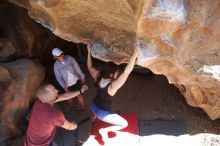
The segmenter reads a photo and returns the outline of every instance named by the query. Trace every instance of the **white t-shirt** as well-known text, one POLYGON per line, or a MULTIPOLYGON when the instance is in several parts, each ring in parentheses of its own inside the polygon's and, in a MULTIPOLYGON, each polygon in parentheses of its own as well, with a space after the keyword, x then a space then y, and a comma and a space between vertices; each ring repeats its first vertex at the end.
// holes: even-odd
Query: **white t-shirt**
POLYGON ((105 88, 111 81, 104 82, 104 80, 102 78, 99 84, 100 89, 101 88, 105 88))
POLYGON ((71 72, 68 71, 67 74, 68 72, 68 84, 67 82, 69 88, 71 86, 75 84, 76 84, 76 83, 78 79, 78 78, 74 76, 71 72))
MULTIPOLYGON (((71 86, 75 84, 76 84, 76 83, 78 79, 78 78, 74 76, 71 72, 67 71, 68 80, 67 84, 69 88, 71 86)), ((60 62, 65 65, 65 62, 63 61, 64 62, 60 62)))

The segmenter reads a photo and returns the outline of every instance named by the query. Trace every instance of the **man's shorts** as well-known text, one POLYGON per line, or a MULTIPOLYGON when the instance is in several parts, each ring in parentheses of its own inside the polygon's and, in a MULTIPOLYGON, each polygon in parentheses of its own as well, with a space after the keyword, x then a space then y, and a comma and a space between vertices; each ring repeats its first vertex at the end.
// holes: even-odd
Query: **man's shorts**
POLYGON ((91 108, 93 113, 96 113, 94 114, 98 117, 97 118, 101 120, 108 115, 112 114, 116 114, 115 113, 111 111, 107 111, 103 110, 96 106, 96 105, 93 101, 92 104, 91 108))
POLYGON ((72 85, 73 86, 68 87, 68 90, 73 91, 77 91, 81 89, 82 85, 81 86, 81 81, 79 80, 77 80, 76 84, 72 85))
MULTIPOLYGON (((80 90, 82 86, 81 81, 79 80, 77 80, 76 84, 71 85, 73 86, 68 87, 68 90, 71 91, 80 91, 80 90)), ((60 94, 65 93, 65 90, 62 88, 59 93, 60 94)))

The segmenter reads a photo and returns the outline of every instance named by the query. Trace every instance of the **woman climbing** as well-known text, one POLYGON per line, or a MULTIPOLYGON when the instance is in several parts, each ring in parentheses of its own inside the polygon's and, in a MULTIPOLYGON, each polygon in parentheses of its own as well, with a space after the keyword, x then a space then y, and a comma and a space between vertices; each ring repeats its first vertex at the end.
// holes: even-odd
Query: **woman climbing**
POLYGON ((92 46, 90 43, 87 47, 88 51, 87 65, 89 72, 97 85, 97 92, 91 106, 92 110, 96 117, 102 121, 103 121, 112 125, 108 127, 99 129, 99 133, 100 133, 104 142, 108 139, 108 132, 111 131, 117 131, 123 129, 127 127, 128 123, 124 118, 117 114, 111 111, 111 106, 113 98, 117 91, 120 89, 127 79, 133 68, 135 64, 137 56, 138 56, 139 50, 138 48, 135 49, 133 54, 129 62, 123 72, 119 75, 119 71, 117 65, 111 62, 109 62, 101 66, 100 70, 95 69, 93 66, 91 56, 91 52, 92 46))

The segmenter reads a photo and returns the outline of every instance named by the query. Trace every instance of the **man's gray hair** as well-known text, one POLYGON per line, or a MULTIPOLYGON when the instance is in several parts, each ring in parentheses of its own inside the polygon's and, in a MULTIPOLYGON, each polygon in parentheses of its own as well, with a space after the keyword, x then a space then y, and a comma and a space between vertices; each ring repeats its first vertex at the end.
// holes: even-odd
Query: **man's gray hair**
POLYGON ((36 95, 41 102, 48 103, 46 102, 50 101, 51 97, 51 94, 48 88, 50 85, 51 84, 45 84, 41 85, 38 89, 37 88, 36 95))

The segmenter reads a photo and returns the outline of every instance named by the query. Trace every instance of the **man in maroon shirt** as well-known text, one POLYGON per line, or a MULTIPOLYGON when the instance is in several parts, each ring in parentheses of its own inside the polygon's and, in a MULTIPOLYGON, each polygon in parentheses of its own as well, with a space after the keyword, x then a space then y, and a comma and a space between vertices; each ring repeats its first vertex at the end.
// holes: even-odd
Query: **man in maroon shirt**
POLYGON ((36 94, 39 100, 37 100, 33 108, 29 122, 28 130, 27 131, 25 141, 25 146, 48 146, 52 144, 52 141, 55 134, 56 128, 56 127, 60 127, 64 128, 68 130, 73 130, 77 128, 77 124, 75 122, 71 122, 65 119, 65 118, 64 114, 57 110, 53 105, 54 103, 65 100, 75 97, 81 93, 79 92, 83 92, 88 89, 88 87, 84 85, 81 89, 81 91, 76 91, 65 93, 61 95, 58 95, 58 92, 52 85, 49 84, 41 86, 37 91, 36 94))

